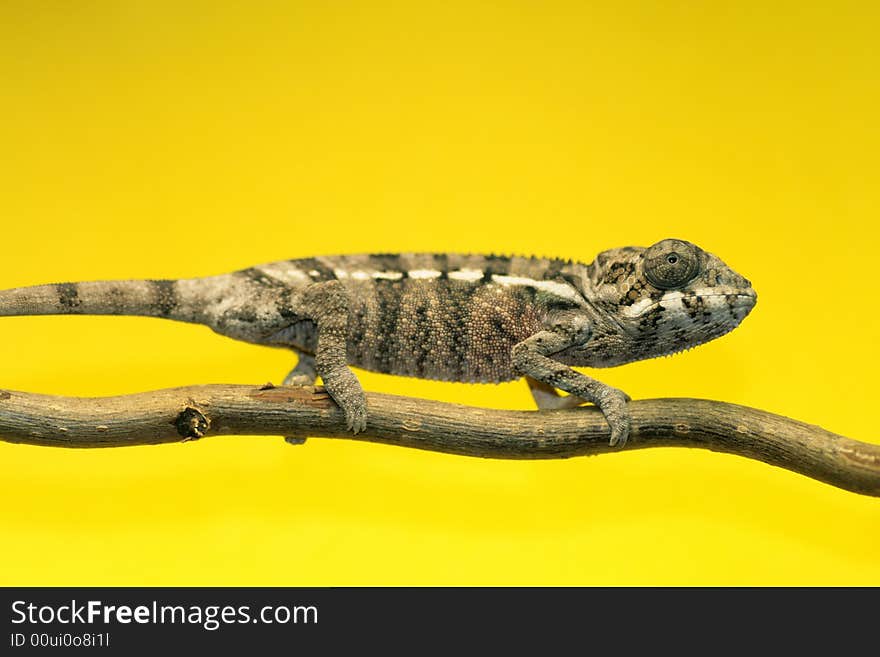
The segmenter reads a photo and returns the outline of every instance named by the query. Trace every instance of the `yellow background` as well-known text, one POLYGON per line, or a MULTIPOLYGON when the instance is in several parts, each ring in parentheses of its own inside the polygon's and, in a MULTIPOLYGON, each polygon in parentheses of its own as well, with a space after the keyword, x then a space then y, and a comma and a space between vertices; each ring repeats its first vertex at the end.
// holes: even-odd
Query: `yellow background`
MULTIPOLYGON (((687 354, 599 372, 601 379, 640 397, 695 396, 747 404, 815 423, 853 438, 876 441, 877 356, 878 103, 878 4, 867 2, 377 2, 20 2, 0 8, 0 287, 84 279, 186 277, 223 272, 271 260, 333 253, 416 250, 535 253, 590 260, 601 249, 677 236, 701 244, 753 281, 760 297, 756 309, 736 332, 687 354)), ((289 585, 398 584, 880 584, 880 502, 746 459, 694 450, 660 449, 556 462, 513 462, 478 460, 347 441, 312 440, 296 449, 277 438, 228 437, 181 445, 84 452, 0 444, 0 584, 289 585)), ((196 383, 279 381, 295 361, 289 353, 237 343, 200 327, 144 318, 41 317, 0 319, 0 386, 11 389, 75 395, 117 394, 196 383)), ((526 385, 476 386, 427 382, 361 373, 366 389, 505 408, 532 408, 526 385)))

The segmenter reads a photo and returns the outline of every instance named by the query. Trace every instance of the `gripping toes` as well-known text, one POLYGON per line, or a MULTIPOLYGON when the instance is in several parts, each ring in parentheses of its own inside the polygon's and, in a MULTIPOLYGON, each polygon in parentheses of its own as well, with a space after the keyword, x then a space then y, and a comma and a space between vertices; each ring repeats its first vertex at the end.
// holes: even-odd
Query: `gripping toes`
POLYGON ((323 377, 325 389, 343 411, 345 415, 347 429, 356 434, 363 431, 366 427, 367 421, 367 408, 365 395, 359 381, 348 368, 338 370, 330 375, 323 377))
POLYGON ((630 399, 627 394, 617 389, 611 388, 596 401, 598 406, 606 418, 611 430, 609 445, 623 447, 629 437, 631 426, 631 418, 626 404, 630 399))
POLYGON ((357 434, 365 430, 367 423, 367 412, 365 401, 360 404, 349 408, 344 409, 347 429, 357 434))

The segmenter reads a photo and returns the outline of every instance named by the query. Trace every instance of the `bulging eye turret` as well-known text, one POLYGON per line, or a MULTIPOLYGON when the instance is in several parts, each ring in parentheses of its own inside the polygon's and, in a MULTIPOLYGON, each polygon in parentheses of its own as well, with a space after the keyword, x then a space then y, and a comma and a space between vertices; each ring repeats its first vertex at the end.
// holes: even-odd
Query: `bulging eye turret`
POLYGON ((701 261, 701 253, 699 248, 686 241, 674 239, 665 239, 649 247, 644 254, 644 272, 648 282, 660 289, 670 290, 682 287, 692 280, 700 273, 701 261))

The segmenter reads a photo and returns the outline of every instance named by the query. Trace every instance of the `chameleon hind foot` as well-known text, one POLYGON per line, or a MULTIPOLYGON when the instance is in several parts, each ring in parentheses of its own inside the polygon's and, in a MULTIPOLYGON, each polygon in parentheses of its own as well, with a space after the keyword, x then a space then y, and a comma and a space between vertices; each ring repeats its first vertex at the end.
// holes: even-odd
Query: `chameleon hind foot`
POLYGON ((309 386, 314 385, 317 378, 317 373, 315 367, 315 357, 310 354, 300 352, 297 364, 287 375, 283 380, 282 385, 299 386, 309 386))

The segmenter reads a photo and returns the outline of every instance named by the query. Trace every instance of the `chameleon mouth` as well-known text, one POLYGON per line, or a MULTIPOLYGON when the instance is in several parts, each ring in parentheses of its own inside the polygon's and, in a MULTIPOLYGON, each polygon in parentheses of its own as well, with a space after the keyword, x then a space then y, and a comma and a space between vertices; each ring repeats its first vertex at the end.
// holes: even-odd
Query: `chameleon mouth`
POLYGON ((678 301, 684 302, 696 299, 725 298, 732 301, 731 308, 735 310, 745 309, 744 318, 757 303, 757 294, 752 288, 745 292, 738 292, 730 293, 716 292, 705 294, 696 293, 692 294, 684 294, 679 292, 668 293, 658 300, 645 300, 650 302, 642 306, 637 303, 624 312, 632 319, 637 319, 659 307, 664 303, 668 304, 678 301))
POLYGON ((658 352, 656 357, 671 357, 689 351, 713 341, 718 338, 722 337, 737 328, 738 324, 720 327, 716 330, 706 333, 700 333, 695 335, 693 340, 684 346, 673 348, 667 351, 658 352))

